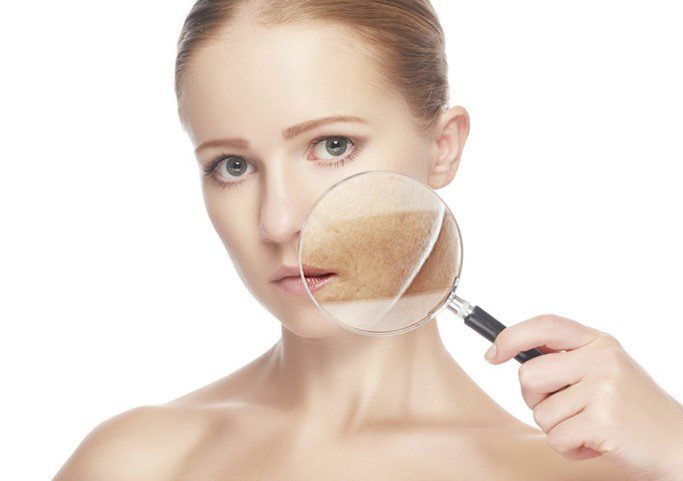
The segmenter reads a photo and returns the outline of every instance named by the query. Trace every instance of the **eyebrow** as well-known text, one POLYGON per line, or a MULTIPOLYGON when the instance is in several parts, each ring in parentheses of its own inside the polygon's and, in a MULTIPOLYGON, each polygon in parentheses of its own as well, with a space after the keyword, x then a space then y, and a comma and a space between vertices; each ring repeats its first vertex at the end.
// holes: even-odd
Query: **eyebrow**
MULTIPOLYGON (((325 124, 340 122, 357 122, 367 124, 367 121, 361 118, 353 116, 330 116, 303 122, 287 128, 282 131, 282 136, 284 140, 288 140, 297 136, 304 132, 325 124)), ((222 147, 248 149, 250 144, 245 138, 223 138, 206 141, 202 143, 195 149, 195 153, 207 148, 214 147, 222 147)))

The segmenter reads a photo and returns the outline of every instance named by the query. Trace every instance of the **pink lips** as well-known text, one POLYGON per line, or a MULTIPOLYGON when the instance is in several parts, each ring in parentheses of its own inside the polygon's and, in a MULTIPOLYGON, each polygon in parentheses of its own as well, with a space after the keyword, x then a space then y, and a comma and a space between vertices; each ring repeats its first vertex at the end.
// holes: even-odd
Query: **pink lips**
MULTIPOLYGON (((281 287, 286 293, 294 295, 306 295, 306 289, 302 281, 300 276, 286 276, 275 282, 275 283, 281 287)), ((305 276, 306 282, 311 292, 314 292, 320 288, 337 274, 332 273, 328 273, 323 275, 311 276, 305 276)))
MULTIPOLYGON (((298 267, 282 266, 270 280, 276 284, 288 294, 295 295, 306 295, 306 288, 300 276, 298 267)), ((307 285, 310 291, 314 292, 319 289, 333 277, 337 274, 336 273, 306 266, 304 264, 303 270, 307 285)))

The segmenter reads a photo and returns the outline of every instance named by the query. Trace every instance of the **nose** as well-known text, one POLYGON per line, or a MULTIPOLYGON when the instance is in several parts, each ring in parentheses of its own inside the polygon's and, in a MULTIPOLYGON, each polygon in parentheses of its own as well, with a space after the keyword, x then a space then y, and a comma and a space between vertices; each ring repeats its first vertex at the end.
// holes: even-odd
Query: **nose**
POLYGON ((289 243, 297 240, 307 213, 306 188, 301 181, 297 181, 295 174, 287 171, 286 167, 281 165, 272 167, 263 177, 263 186, 259 217, 259 236, 262 241, 283 244, 289 243))

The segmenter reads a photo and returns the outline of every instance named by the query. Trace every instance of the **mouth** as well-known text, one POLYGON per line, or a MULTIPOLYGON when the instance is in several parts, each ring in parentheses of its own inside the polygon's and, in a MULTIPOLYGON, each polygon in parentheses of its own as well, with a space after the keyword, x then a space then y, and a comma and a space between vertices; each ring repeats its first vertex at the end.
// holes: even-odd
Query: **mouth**
POLYGON ((299 275, 293 276, 285 276, 273 282, 281 288, 286 294, 302 296, 307 294, 306 285, 311 292, 314 292, 321 288, 334 277, 335 277, 337 273, 329 272, 318 274, 307 274, 305 268, 304 271, 306 286, 299 275))

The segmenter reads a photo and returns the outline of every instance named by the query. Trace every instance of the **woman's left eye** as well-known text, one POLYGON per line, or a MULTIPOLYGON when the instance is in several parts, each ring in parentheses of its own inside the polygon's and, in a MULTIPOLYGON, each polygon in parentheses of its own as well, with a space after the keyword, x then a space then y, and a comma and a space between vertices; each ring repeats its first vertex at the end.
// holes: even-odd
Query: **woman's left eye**
POLYGON ((347 159, 356 148, 355 144, 349 138, 341 136, 334 136, 330 137, 327 137, 316 142, 313 146, 313 151, 315 158, 310 160, 337 160, 339 161, 347 159))

